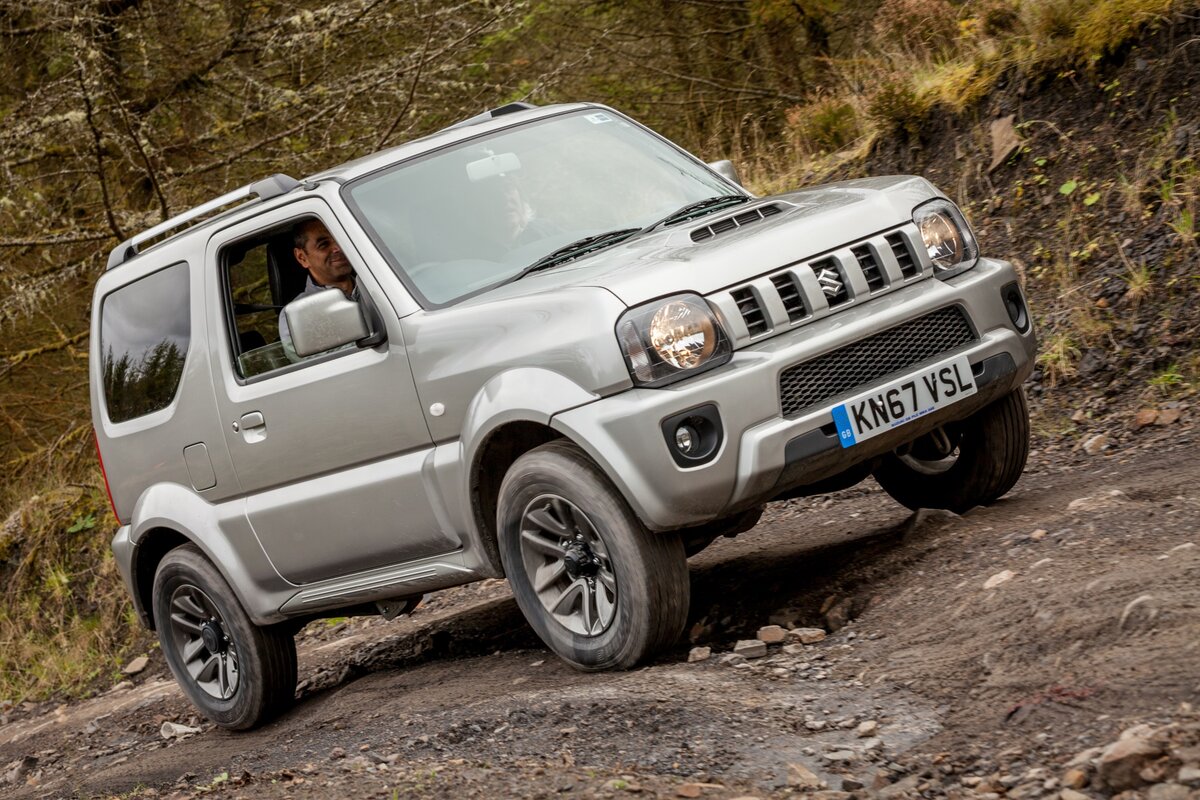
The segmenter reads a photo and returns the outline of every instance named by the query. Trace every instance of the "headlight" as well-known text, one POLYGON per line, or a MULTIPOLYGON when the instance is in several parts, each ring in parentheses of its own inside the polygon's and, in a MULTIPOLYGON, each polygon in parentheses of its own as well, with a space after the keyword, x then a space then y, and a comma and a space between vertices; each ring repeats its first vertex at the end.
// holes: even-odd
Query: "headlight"
POLYGON ((962 214, 955 204, 947 200, 935 199, 921 205, 913 211, 913 220, 919 230, 938 277, 945 278, 955 275, 973 266, 978 258, 978 247, 970 228, 962 214))
POLYGON ((641 385, 651 387, 661 386, 690 375, 699 373, 728 361, 732 354, 731 344, 723 329, 704 300, 698 296, 688 294, 669 297, 631 309, 622 316, 617 325, 617 335, 634 381, 641 385))

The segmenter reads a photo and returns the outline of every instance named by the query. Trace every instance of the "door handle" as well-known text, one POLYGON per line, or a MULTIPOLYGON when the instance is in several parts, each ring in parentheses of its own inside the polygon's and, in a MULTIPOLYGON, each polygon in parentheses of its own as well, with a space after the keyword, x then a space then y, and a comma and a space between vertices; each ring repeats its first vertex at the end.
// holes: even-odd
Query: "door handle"
POLYGON ((233 430, 241 433, 244 439, 249 443, 260 441, 266 437, 265 418, 261 411, 254 411, 243 415, 239 420, 232 423, 233 430))
MULTIPOLYGON (((254 411, 243 415, 240 420, 240 429, 246 430, 265 426, 265 419, 263 414, 258 411, 254 411)), ((235 425, 235 430, 239 428, 235 425)))

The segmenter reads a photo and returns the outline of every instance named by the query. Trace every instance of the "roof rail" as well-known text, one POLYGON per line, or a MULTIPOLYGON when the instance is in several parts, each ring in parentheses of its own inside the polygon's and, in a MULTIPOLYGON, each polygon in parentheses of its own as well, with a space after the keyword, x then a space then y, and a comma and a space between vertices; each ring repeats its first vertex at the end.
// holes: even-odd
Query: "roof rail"
POLYGON ((484 112, 448 126, 447 130, 483 123, 504 115, 521 111, 537 108, 534 104, 523 102, 514 102, 484 112))
POLYGON ((192 222, 228 205, 255 197, 260 201, 265 201, 285 194, 300 186, 300 182, 284 174, 275 174, 269 177, 247 185, 187 211, 136 235, 118 245, 110 254, 106 269, 111 269, 124 263, 139 253, 139 245, 192 222))

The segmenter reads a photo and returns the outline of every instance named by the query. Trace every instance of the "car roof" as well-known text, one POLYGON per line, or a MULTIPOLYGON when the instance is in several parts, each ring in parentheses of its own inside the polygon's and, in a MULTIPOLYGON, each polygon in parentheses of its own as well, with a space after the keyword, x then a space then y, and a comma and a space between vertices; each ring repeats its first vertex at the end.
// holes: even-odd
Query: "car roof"
POLYGON ((325 181, 344 183, 400 161, 483 135, 527 122, 597 105, 589 103, 556 104, 538 107, 520 103, 513 103, 461 121, 434 133, 342 164, 297 181, 285 175, 273 175, 188 210, 121 243, 111 251, 106 268, 111 269, 136 259, 144 253, 166 244, 190 238, 190 234, 211 226, 215 222, 238 216, 248 204, 244 201, 257 197, 251 204, 256 208, 264 208, 260 203, 270 203, 302 187, 325 181), (210 216, 220 208, 224 209, 210 216))
POLYGON ((516 110, 492 116, 495 112, 481 114, 428 135, 345 163, 307 177, 307 181, 335 180, 341 182, 349 181, 400 161, 426 153, 497 130, 501 130, 519 124, 579 109, 598 106, 588 103, 571 103, 533 107, 523 110, 516 110))

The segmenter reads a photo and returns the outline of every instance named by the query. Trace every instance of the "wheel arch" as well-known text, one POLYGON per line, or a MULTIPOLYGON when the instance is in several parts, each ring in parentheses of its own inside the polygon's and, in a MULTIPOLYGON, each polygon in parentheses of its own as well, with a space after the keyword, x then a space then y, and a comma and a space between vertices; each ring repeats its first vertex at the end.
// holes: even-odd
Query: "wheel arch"
POLYGON ((468 488, 474 522, 486 557, 497 576, 505 575, 500 558, 496 518, 500 488, 505 475, 516 460, 526 453, 545 443, 564 438, 563 434, 542 423, 529 420, 515 420, 503 424, 492 430, 481 440, 471 464, 468 488))
POLYGON ((277 573, 260 546, 239 500, 214 505, 179 484, 159 483, 146 490, 135 505, 129 538, 132 549, 130 556, 130 588, 143 621, 153 630, 151 594, 156 570, 163 557, 174 548, 186 544, 193 544, 219 572, 251 619, 258 625, 266 625, 286 618, 279 609, 296 590, 277 573))
POLYGON ((144 625, 152 631, 157 629, 152 609, 153 585, 158 566, 167 553, 185 544, 194 544, 193 540, 177 530, 162 525, 145 531, 140 538, 134 551, 133 576, 135 608, 144 625))
POLYGON ((554 415, 596 401, 600 395, 581 386, 569 377, 553 370, 540 367, 518 367, 505 370, 493 376, 476 392, 468 406, 462 423, 460 469, 456 490, 470 511, 466 521, 471 528, 472 543, 478 546, 481 572, 492 577, 504 577, 504 571, 500 560, 495 518, 499 488, 505 474, 518 457, 542 444, 569 436, 551 427, 554 415))

